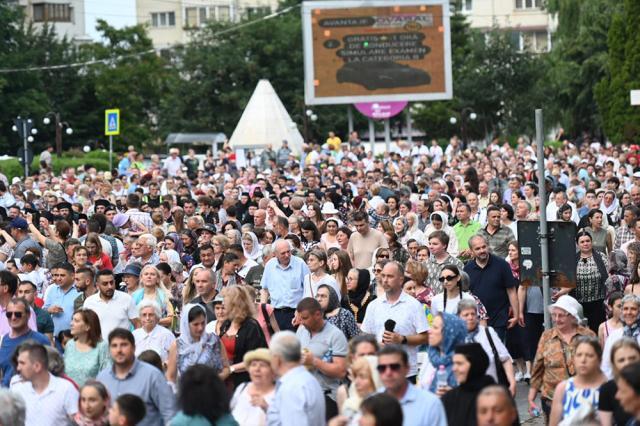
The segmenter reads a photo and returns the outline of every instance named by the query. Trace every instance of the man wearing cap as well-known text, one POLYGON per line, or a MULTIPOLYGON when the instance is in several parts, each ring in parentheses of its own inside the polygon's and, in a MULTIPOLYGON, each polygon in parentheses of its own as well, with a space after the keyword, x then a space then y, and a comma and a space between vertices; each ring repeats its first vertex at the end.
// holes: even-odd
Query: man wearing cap
POLYGON ((182 166, 182 160, 179 156, 179 148, 171 148, 169 153, 169 157, 166 158, 164 162, 163 169, 167 171, 167 175, 171 177, 178 175, 181 170, 182 166))
POLYGON ((14 248, 14 252, 13 257, 16 259, 21 259, 26 254, 26 250, 32 248, 36 249, 38 253, 41 253, 41 249, 38 243, 31 238, 28 231, 29 226, 26 220, 20 217, 12 220, 9 225, 12 238, 16 241, 16 245, 14 248))
POLYGON ((107 200, 103 199, 99 199, 95 201, 94 206, 94 213, 97 214, 104 214, 106 211, 107 207, 109 207, 111 203, 107 200))
POLYGON ((98 315, 100 322, 103 340, 107 340, 109 333, 116 328, 122 328, 129 329, 132 324, 135 328, 139 328, 139 317, 137 308, 131 296, 123 292, 116 290, 115 278, 112 271, 108 270, 101 270, 97 273, 96 282, 97 292, 86 299, 83 305, 84 309, 91 309, 98 315))
POLYGON ((196 233, 198 236, 198 245, 201 251, 201 246, 210 245, 211 243, 212 237, 216 235, 216 229, 215 225, 210 223, 206 223, 198 229, 197 229, 196 233))

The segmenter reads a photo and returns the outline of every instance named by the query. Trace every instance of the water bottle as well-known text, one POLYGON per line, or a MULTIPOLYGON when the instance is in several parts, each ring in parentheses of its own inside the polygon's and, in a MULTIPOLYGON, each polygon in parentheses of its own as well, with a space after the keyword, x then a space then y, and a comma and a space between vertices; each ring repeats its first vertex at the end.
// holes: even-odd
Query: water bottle
POLYGON ((532 411, 532 417, 537 417, 541 416, 542 413, 541 412, 538 408, 534 408, 532 411))
POLYGON ((444 365, 440 365, 438 370, 436 374, 436 382, 437 388, 441 388, 449 386, 448 385, 448 375, 444 365))

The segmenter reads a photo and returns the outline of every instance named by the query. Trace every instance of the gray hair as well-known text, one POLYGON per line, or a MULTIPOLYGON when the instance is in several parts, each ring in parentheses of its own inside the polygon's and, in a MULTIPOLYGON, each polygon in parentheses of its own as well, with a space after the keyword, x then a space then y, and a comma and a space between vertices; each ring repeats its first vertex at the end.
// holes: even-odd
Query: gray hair
POLYGON ((143 299, 138 305, 138 313, 140 316, 143 310, 143 309, 148 308, 154 308, 153 309, 158 321, 162 318, 162 314, 161 309, 157 302, 156 302, 152 300, 143 299))
POLYGON ((156 245, 157 245, 157 241, 156 237, 151 234, 146 233, 148 234, 143 234, 138 237, 138 241, 139 243, 143 243, 148 246, 154 249, 155 249, 156 245))
POLYGON ((636 304, 636 305, 640 307, 640 297, 634 294, 626 294, 622 299, 622 303, 623 305, 628 302, 632 302, 636 304))
POLYGON ((263 257, 273 256, 271 255, 273 255, 275 251, 273 245, 264 245, 262 249, 262 253, 263 257))
POLYGON ((4 426, 23 426, 25 422, 26 412, 26 405, 24 399, 18 394, 8 389, 0 388, 0 424, 4 426))
POLYGON ((458 304, 457 313, 459 315, 464 311, 470 309, 474 309, 477 315, 477 305, 475 301, 476 300, 462 298, 459 302, 458 304))
POLYGON ((49 346, 44 346, 47 352, 48 360, 48 364, 47 368, 50 373, 57 377, 59 377, 64 374, 65 370, 65 366, 64 359, 61 355, 58 350, 53 347, 49 346))
POLYGON ((288 331, 282 331, 275 333, 270 342, 270 348, 272 355, 281 357, 286 362, 299 362, 301 358, 301 345, 295 333, 288 331))
POLYGON ((476 234, 471 237, 470 237, 468 241, 468 245, 471 247, 474 241, 478 240, 482 240, 488 247, 488 242, 486 238, 482 235, 478 234, 476 234))

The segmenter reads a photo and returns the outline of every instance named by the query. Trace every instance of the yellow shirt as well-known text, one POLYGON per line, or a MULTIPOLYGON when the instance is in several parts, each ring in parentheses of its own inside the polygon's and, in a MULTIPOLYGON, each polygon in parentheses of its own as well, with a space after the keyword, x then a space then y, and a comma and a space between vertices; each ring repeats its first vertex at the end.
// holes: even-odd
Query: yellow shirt
POLYGON ((342 143, 340 138, 336 136, 332 137, 334 138, 327 138, 326 142, 330 149, 336 151, 340 150, 341 143, 342 143))

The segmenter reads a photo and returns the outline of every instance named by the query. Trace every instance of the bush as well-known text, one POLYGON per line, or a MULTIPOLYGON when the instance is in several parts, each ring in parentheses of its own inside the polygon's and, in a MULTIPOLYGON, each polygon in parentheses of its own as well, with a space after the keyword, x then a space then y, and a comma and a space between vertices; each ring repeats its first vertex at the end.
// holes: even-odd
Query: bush
MULTIPOLYGON (((57 156, 53 155, 53 169, 55 174, 58 175, 67 167, 72 167, 76 168, 86 164, 90 164, 100 171, 109 171, 108 151, 105 159, 105 153, 98 151, 74 155, 70 153, 63 154, 62 158, 58 158, 57 156)), ((24 177, 24 170, 17 158, 0 161, 0 171, 7 176, 10 182, 15 177, 24 177)), ((30 169, 30 173, 36 170, 39 170, 38 157, 32 162, 30 169)))

